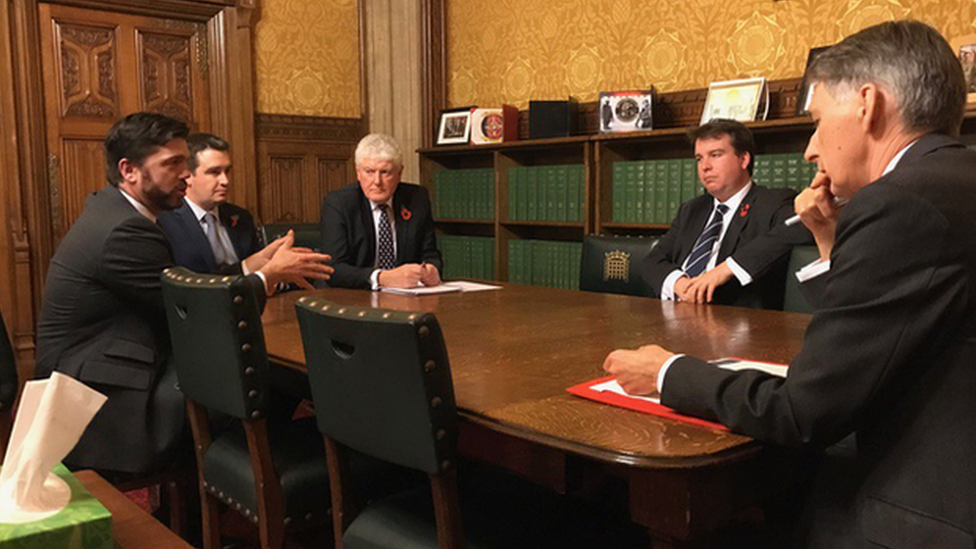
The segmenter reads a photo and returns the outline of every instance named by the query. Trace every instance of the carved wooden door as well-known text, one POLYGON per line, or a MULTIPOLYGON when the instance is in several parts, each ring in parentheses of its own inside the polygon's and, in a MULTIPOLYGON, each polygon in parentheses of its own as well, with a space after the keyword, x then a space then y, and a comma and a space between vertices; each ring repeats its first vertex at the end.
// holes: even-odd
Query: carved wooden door
POLYGON ((59 242, 82 210, 89 194, 106 185, 103 139, 116 119, 140 110, 159 112, 190 123, 191 131, 210 129, 206 24, 46 4, 39 4, 43 59, 52 228, 55 242, 59 242))

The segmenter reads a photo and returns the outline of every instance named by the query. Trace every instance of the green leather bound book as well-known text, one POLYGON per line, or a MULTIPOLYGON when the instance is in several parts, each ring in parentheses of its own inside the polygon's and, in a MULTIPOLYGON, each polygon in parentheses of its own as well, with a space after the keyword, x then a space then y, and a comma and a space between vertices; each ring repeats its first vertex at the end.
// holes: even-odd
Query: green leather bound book
POLYGON ((639 221, 643 223, 652 223, 655 211, 655 190, 657 178, 656 165, 656 161, 643 161, 644 168, 643 191, 643 216, 639 221))
POLYGON ((32 522, 17 524, 0 524, 0 547, 6 549, 111 549, 115 547, 112 534, 112 517, 108 510, 62 465, 58 464, 53 470, 54 474, 64 480, 71 489, 71 498, 69 504, 63 509, 49 518, 32 522))
POLYGON ((646 190, 646 169, 644 161, 635 161, 630 163, 632 167, 632 175, 636 189, 633 198, 633 204, 634 212, 631 221, 635 223, 641 223, 645 218, 645 206, 646 202, 645 198, 646 190))
POLYGON ((657 173, 655 193, 655 204, 654 223, 661 223, 666 224, 671 222, 671 218, 668 217, 668 191, 671 173, 669 160, 659 160, 657 166, 657 173))
POLYGON ((692 199, 696 196, 697 188, 700 188, 697 171, 697 164, 694 158, 682 160, 682 185, 681 198, 679 205, 692 199))
POLYGON ((574 166, 567 168, 567 201, 566 205, 567 221, 578 222, 582 220, 580 213, 580 202, 582 194, 582 166, 574 166))
POLYGON ((612 206, 611 219, 615 222, 624 222, 624 201, 625 187, 624 180, 625 168, 623 162, 615 162, 612 166, 612 206))
POLYGON ((676 216, 681 202, 682 180, 683 174, 682 163, 682 159, 673 159, 669 161, 669 176, 668 197, 667 222, 670 223, 676 216))

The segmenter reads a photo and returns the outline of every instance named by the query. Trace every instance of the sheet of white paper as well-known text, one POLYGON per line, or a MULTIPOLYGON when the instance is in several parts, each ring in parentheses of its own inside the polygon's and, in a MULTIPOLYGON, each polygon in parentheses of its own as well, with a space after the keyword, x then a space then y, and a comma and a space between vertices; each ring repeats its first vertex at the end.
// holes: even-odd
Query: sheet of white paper
POLYGON ((420 286, 413 288, 382 288, 381 291, 401 295, 420 296, 456 292, 461 292, 460 288, 442 284, 437 286, 420 286))
POLYGON ((464 292, 498 290, 502 288, 501 286, 465 281, 454 281, 442 284, 446 286, 458 287, 464 292))
POLYGON ((418 286, 414 288, 382 288, 382 291, 402 295, 407 295, 418 296, 456 292, 467 292, 497 290, 502 287, 466 281, 453 281, 434 286, 418 286))
POLYGON ((612 392, 632 399, 648 401, 653 403, 660 404, 660 399, 657 397, 649 397, 629 394, 625 392, 615 379, 607 381, 589 387, 593 390, 599 392, 612 392))

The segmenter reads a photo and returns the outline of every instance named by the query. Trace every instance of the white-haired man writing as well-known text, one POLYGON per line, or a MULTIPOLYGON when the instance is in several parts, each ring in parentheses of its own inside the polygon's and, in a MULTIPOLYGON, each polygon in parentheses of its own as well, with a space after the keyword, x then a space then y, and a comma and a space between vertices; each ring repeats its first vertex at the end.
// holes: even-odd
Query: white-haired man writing
POLYGON ((321 213, 322 252, 332 255, 335 272, 328 284, 334 287, 365 288, 433 286, 441 283, 440 273, 443 267, 441 254, 437 247, 429 196, 423 187, 410 184, 400 184, 403 166, 401 149, 392 137, 382 134, 369 134, 360 141, 355 152, 357 182, 329 194, 323 202, 321 213))

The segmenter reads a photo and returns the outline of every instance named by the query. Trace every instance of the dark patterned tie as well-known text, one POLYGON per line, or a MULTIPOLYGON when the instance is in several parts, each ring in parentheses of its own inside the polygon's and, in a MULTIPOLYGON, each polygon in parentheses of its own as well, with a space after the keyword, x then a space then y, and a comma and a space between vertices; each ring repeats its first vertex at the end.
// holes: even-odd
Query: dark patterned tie
POLYGON ((395 259, 391 221, 388 212, 388 205, 379 205, 380 213, 379 224, 378 267, 383 270, 393 269, 395 266, 395 259))
POLYGON ((701 274, 705 269, 709 261, 715 243, 721 234, 723 226, 723 216, 728 210, 728 206, 719 203, 710 221, 700 235, 695 243, 694 247, 688 258, 684 271, 688 277, 692 278, 701 274))

